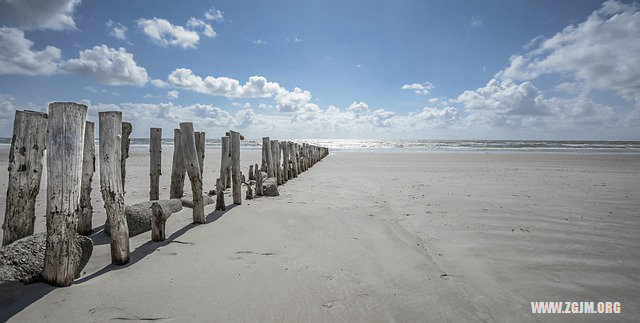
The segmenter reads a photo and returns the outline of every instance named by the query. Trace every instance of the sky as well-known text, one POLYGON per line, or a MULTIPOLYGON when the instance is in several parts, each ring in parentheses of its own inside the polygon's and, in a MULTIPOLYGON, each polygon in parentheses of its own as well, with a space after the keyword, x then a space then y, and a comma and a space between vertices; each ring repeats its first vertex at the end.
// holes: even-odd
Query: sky
POLYGON ((0 137, 10 137, 15 110, 47 111, 48 102, 69 101, 87 104, 89 121, 97 121, 98 111, 120 110, 134 128, 133 137, 148 137, 150 127, 163 127, 164 137, 170 137, 180 122, 193 122, 196 130, 206 132, 208 137, 219 137, 232 128, 251 138, 266 136, 285 139, 323 138, 416 139, 527 139, 640 140, 640 3, 631 1, 551 0, 519 1, 332 1, 177 1, 173 0, 99 1, 63 0, 0 0, 0 137))

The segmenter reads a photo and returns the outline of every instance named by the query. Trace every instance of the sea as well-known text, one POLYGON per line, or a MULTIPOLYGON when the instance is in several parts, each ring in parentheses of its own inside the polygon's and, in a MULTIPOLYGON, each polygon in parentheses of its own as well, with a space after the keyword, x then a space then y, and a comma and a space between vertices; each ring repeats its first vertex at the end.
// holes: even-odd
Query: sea
MULTIPOLYGON (((599 153, 640 154, 640 141, 586 141, 564 140, 443 140, 421 139, 399 139, 385 140, 363 139, 292 139, 293 142, 306 143, 327 147, 333 152, 417 152, 516 152, 599 153)), ((246 139, 241 142, 241 149, 258 150, 262 148, 262 139, 246 139)), ((131 149, 149 147, 149 138, 131 138, 131 149)), ((206 149, 220 149, 220 138, 206 140, 206 149)), ((173 138, 166 138, 162 140, 163 147, 169 148, 173 147, 173 138)), ((11 138, 0 138, 0 147, 8 147, 11 142, 11 138)))

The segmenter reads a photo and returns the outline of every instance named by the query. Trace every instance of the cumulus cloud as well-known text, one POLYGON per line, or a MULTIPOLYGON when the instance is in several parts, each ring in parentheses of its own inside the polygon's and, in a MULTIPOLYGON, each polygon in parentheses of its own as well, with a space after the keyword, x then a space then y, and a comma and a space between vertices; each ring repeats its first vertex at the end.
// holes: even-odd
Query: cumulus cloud
POLYGON ((73 14, 76 6, 80 4, 80 0, 49 0, 45 1, 37 0, 23 0, 19 1, 5 0, 0 2, 0 20, 4 26, 13 26, 28 30, 33 29, 44 29, 59 30, 75 28, 75 22, 73 18, 73 14))
POLYGON ((171 90, 167 92, 167 97, 170 99, 178 99, 179 95, 179 92, 175 90, 171 90))
POLYGON ((102 83, 110 85, 134 85, 141 86, 147 83, 148 77, 145 68, 138 66, 134 60, 133 55, 129 53, 123 48, 116 49, 110 48, 103 44, 99 46, 95 46, 91 49, 82 50, 79 54, 79 58, 68 60, 63 66, 63 70, 69 73, 91 77, 102 83))
POLYGON ((473 28, 482 28, 484 25, 482 18, 483 17, 477 16, 475 16, 470 20, 469 25, 470 26, 473 28))
POLYGON ((172 23, 165 19, 155 17, 151 19, 140 19, 136 22, 145 35, 154 42, 162 46, 178 46, 184 48, 196 48, 200 38, 197 32, 193 30, 189 30, 181 26, 172 24, 172 23))
POLYGON ((128 30, 128 28, 122 24, 118 22, 115 22, 111 20, 107 21, 106 26, 109 31, 109 35, 117 39, 122 40, 126 40, 126 33, 128 30))
POLYGON ((562 31, 547 39, 534 41, 530 46, 536 48, 524 54, 512 56, 508 67, 496 74, 500 79, 532 80, 546 74, 557 74, 570 79, 583 91, 588 92, 594 90, 612 91, 628 100, 633 100, 640 108, 640 46, 640 13, 636 4, 626 4, 616 1, 606 1, 601 8, 593 12, 584 22, 566 27, 562 31))
POLYGON ((24 37, 24 32, 19 29, 10 27, 0 27, 0 75, 6 74, 23 75, 51 75, 57 72, 61 56, 61 50, 52 46, 47 46, 43 51, 35 51, 31 49, 33 42, 24 37))
POLYGON ((369 106, 366 103, 362 102, 358 102, 354 101, 348 108, 347 110, 355 114, 359 114, 367 112, 369 110, 369 106))
POLYGON ((542 92, 535 87, 532 83, 528 82, 517 84, 510 80, 502 81, 492 79, 485 86, 473 91, 466 91, 457 98, 457 102, 462 103, 466 111, 471 112, 482 110, 489 111, 496 114, 525 115, 549 115, 550 111, 544 99, 542 92))
POLYGON ((210 20, 212 20, 218 22, 224 22, 223 12, 219 10, 214 7, 213 7, 206 11, 204 15, 205 19, 210 20))
POLYGON ((180 68, 171 72, 168 77, 166 83, 172 86, 210 95, 222 96, 232 98, 246 98, 271 97, 284 89, 278 83, 274 82, 269 82, 265 77, 259 76, 251 76, 247 82, 243 85, 236 79, 225 77, 217 77, 207 76, 203 78, 194 74, 190 69, 180 68))
POLYGON ((216 36, 217 35, 210 24, 205 23, 203 20, 197 18, 191 17, 187 23, 187 26, 193 29, 200 29, 202 34, 206 37, 212 38, 216 36))
POLYGON ((308 91, 304 91, 296 86, 292 92, 284 90, 280 91, 275 97, 276 105, 276 109, 281 112, 292 112, 297 111, 304 108, 310 102, 311 98, 311 93, 308 91))
POLYGON ((402 90, 413 90, 415 94, 424 95, 428 95, 430 92, 434 87, 430 82, 426 82, 422 84, 414 83, 410 84, 406 84, 401 87, 402 90))
POLYGON ((373 122, 376 126, 383 127, 389 127, 391 126, 395 116, 395 113, 388 111, 383 108, 374 111, 373 114, 373 122))

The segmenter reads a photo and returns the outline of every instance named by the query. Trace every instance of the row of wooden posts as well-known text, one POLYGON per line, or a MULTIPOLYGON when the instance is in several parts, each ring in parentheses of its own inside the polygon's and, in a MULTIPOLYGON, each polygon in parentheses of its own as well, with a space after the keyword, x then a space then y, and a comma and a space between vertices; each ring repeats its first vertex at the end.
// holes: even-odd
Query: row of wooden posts
MULTIPOLYGON (((69 102, 56 102, 49 104, 49 114, 30 111, 16 111, 9 161, 9 178, 4 225, 3 246, 34 233, 35 203, 40 187, 44 152, 47 147, 47 200, 46 211, 47 233, 43 279, 52 285, 67 286, 73 283, 74 273, 71 258, 75 234, 88 235, 92 233, 91 185, 95 168, 94 122, 86 121, 87 109, 85 105, 69 102)), ((255 196, 263 195, 263 181, 271 177, 279 186, 297 176, 329 154, 328 148, 263 138, 261 165, 256 164, 249 167, 248 182, 240 171, 240 142, 243 138, 238 132, 230 131, 221 140, 221 155, 220 176, 216 181, 216 210, 225 210, 223 190, 232 188, 233 204, 242 204, 242 184, 247 187, 247 200, 255 197, 250 182, 255 179, 255 196)), ((122 113, 118 111, 99 112, 99 133, 100 187, 111 238, 111 258, 114 265, 128 264, 130 252, 128 224, 125 216, 124 185, 132 124, 122 121, 122 113)), ((170 192, 170 198, 182 198, 186 174, 191 184, 193 223, 205 223, 203 191, 203 172, 205 148, 205 132, 195 132, 191 122, 183 122, 174 132, 174 145, 170 192)), ((162 128, 150 128, 150 201, 160 200, 159 178, 161 174, 162 128)), ((164 227, 166 218, 158 203, 152 203, 152 241, 165 240, 164 227)))

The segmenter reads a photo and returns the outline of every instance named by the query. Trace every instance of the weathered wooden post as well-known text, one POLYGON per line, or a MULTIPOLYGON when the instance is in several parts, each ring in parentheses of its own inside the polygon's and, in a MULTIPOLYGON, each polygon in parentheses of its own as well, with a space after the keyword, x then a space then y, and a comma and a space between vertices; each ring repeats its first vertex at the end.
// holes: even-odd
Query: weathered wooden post
POLYGON ((39 192, 43 165, 43 158, 45 147, 45 141, 47 129, 47 114, 29 111, 15 111, 12 141, 9 153, 9 163, 8 168, 9 174, 5 214, 3 229, 3 238, 2 245, 8 245, 14 241, 34 234, 35 208, 36 198, 39 192))
POLYGON ((165 227, 166 219, 163 211, 161 207, 158 202, 153 202, 151 206, 152 215, 151 220, 152 241, 165 241, 165 227))
POLYGON ((263 137, 262 140, 263 140, 262 149, 262 162, 264 171, 266 172, 268 177, 272 177, 275 175, 274 172, 274 168, 273 155, 271 149, 271 145, 269 137, 263 137))
POLYGON ((110 111, 106 112, 99 112, 99 144, 100 166, 100 180, 102 197, 107 217, 107 222, 109 226, 111 239, 111 255, 112 263, 116 265, 122 265, 128 263, 129 259, 130 251, 128 226, 125 215, 124 193, 121 181, 121 163, 122 113, 119 111, 110 111))
POLYGON ((205 223, 204 206, 203 196, 202 179, 200 173, 198 156, 197 155, 193 125, 191 122, 180 123, 180 129, 183 148, 183 159, 186 170, 190 180, 192 189, 193 207, 192 211, 194 223, 205 223))
POLYGON ((262 171, 260 170, 259 169, 256 173, 256 196, 263 196, 263 182, 262 171))
POLYGON ((283 178, 286 183, 290 178, 289 169, 289 162, 288 143, 289 142, 285 141, 281 142, 283 157, 283 163, 282 161, 283 167, 283 178))
POLYGON ((254 165, 250 165, 249 168, 249 172, 248 174, 249 180, 255 180, 254 170, 253 169, 254 165))
POLYGON ((121 167, 122 171, 121 171, 123 190, 123 194, 127 193, 126 192, 125 184, 126 174, 126 161, 129 156, 130 142, 130 135, 132 132, 132 124, 128 122, 122 122, 122 130, 121 153, 121 167))
POLYGON ((253 191, 250 184, 246 181, 242 183, 247 186, 246 195, 246 200, 253 199, 253 191))
POLYGON ((230 138, 227 136, 221 138, 221 159, 220 174, 220 178, 223 184, 223 190, 230 187, 229 185, 231 180, 228 175, 229 175, 229 170, 231 165, 230 144, 230 138))
POLYGON ((69 286, 73 283, 75 271, 75 264, 72 256, 75 250, 75 238, 79 207, 82 171, 85 123, 88 106, 69 102, 56 102, 49 105, 49 111, 46 142, 47 152, 47 213, 46 217, 47 227, 44 267, 42 274, 44 281, 50 284, 58 286, 69 286))
POLYGON ((94 129, 94 123, 87 121, 85 125, 84 141, 83 146, 83 159, 81 184, 80 209, 77 227, 77 232, 82 235, 90 235, 92 232, 92 221, 93 209, 91 203, 92 182, 95 169, 95 152, 94 129))
POLYGON ((224 200, 224 193, 225 185, 223 184, 223 180, 219 177, 216 181, 216 198, 217 196, 215 209, 218 210, 226 210, 226 208, 224 200))
POLYGON ((170 199, 179 198, 184 197, 184 183, 186 170, 184 165, 183 156, 183 148, 180 129, 174 129, 174 146, 172 168, 171 180, 170 189, 170 199))
POLYGON ((241 181, 240 156, 240 134, 234 131, 230 131, 231 150, 232 168, 232 174, 233 186, 232 191, 233 203, 238 205, 242 205, 241 188, 241 181))
POLYGON ((278 162, 279 158, 279 145, 277 140, 271 140, 270 145, 271 143, 271 149, 273 165, 274 172, 273 170, 273 175, 276 179, 276 184, 280 186, 281 183, 278 178, 279 178, 279 166, 278 162))
POLYGON ((199 163, 201 178, 203 174, 203 173, 205 153, 205 132, 194 132, 196 148, 199 163))
POLYGON ((292 160, 291 169, 292 167, 292 173, 294 178, 297 178, 299 173, 298 164, 298 157, 296 151, 297 151, 296 147, 296 143, 290 142, 290 156, 292 160))
POLYGON ((161 170, 162 142, 162 128, 150 128, 150 200, 159 200, 159 179, 161 174, 162 174, 161 170))

